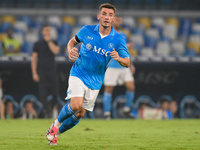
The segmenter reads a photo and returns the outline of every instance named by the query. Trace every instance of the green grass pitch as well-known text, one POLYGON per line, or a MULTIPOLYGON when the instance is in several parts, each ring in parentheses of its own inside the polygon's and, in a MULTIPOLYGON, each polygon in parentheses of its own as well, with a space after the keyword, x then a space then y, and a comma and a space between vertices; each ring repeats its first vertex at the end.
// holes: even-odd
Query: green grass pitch
POLYGON ((0 120, 0 150, 43 150, 47 149, 60 150, 105 150, 172 150, 200 150, 200 120, 162 120, 158 121, 130 120, 115 120, 107 121, 103 120, 83 119, 81 121, 77 126, 58 137, 58 146, 49 146, 45 136, 46 131, 50 125, 53 120, 44 120, 40 119, 38 120, 0 120))

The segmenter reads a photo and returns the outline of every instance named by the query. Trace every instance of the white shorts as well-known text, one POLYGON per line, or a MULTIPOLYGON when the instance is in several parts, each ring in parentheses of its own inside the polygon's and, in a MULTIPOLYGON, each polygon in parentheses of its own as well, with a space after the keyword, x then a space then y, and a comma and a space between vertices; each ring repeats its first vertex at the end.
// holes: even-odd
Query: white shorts
POLYGON ((124 82, 134 81, 134 78, 131 72, 130 68, 108 68, 105 74, 104 85, 107 86, 115 86, 119 84, 120 85, 126 83, 124 82))
POLYGON ((67 92, 67 97, 64 99, 68 100, 72 98, 73 97, 83 97, 83 103, 82 107, 87 110, 89 111, 93 111, 93 110, 97 96, 98 96, 99 90, 95 90, 91 89, 86 86, 85 85, 79 78, 74 76, 70 76, 69 79, 68 84, 69 84, 67 92))

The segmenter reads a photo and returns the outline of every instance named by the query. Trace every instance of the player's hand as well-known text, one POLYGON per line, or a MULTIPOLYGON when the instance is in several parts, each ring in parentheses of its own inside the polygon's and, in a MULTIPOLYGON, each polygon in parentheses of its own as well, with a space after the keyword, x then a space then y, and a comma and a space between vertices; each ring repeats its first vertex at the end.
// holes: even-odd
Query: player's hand
POLYGON ((73 47, 73 48, 69 50, 68 54, 70 59, 72 60, 76 60, 79 56, 79 52, 77 48, 75 47, 73 47))
POLYGON ((114 47, 113 50, 110 54, 111 58, 112 58, 117 61, 119 61, 121 57, 119 57, 119 55, 117 51, 115 51, 114 47))
POLYGON ((38 74, 36 73, 34 74, 33 75, 33 79, 35 82, 39 82, 40 79, 38 74))

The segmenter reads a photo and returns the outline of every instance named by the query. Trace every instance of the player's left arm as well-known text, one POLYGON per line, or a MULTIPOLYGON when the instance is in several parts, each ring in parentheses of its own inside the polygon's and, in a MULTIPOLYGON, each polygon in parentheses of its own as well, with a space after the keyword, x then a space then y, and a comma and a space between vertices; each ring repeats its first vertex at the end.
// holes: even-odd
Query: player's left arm
POLYGON ((129 67, 130 65, 130 59, 127 57, 123 57, 125 58, 120 57, 118 53, 115 49, 114 47, 113 50, 110 54, 111 58, 112 58, 120 63, 120 65, 124 66, 125 67, 129 67))

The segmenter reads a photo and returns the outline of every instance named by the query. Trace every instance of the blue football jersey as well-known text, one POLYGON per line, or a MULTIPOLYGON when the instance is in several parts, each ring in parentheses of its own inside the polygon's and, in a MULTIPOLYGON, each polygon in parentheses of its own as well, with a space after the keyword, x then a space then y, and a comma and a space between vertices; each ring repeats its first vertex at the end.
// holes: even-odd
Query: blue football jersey
POLYGON ((102 85, 104 80, 105 72, 111 60, 110 52, 113 51, 113 47, 118 52, 120 57, 125 58, 123 57, 128 57, 129 59, 129 55, 124 38, 112 28, 112 29, 109 35, 103 38, 101 38, 99 31, 99 25, 88 25, 81 28, 81 29, 76 36, 82 44, 80 50, 80 54, 76 61, 72 67, 70 73, 71 76, 75 76, 81 79, 85 85, 89 88, 98 90, 100 89, 102 85))
MULTIPOLYGON (((109 65, 109 67, 114 68, 124 68, 124 67, 120 65, 117 61, 112 59, 109 65)), ((128 38, 126 34, 125 33, 120 31, 121 32, 117 32, 125 39, 126 43, 128 42, 128 38)))

